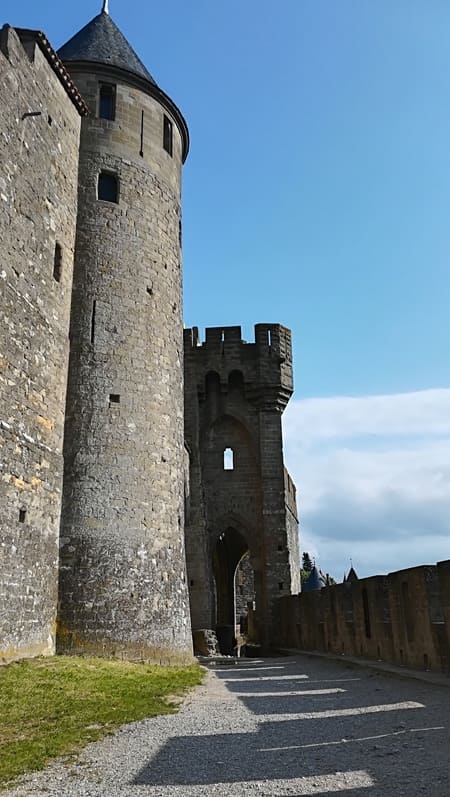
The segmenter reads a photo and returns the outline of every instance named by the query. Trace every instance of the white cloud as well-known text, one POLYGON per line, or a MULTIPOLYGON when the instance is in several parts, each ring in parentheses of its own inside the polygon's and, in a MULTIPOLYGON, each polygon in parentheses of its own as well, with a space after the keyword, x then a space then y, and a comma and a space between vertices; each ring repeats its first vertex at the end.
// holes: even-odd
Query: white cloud
POLYGON ((321 567, 340 580, 344 570, 348 569, 350 556, 360 576, 450 558, 450 388, 411 393, 354 398, 343 397, 291 401, 284 418, 286 464, 297 485, 301 520, 302 549, 315 555, 321 567))

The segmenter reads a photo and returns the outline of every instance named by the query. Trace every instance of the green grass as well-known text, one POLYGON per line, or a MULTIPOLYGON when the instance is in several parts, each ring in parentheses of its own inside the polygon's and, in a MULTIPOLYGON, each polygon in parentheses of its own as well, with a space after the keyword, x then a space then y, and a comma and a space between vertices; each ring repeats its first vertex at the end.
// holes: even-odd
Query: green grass
POLYGON ((0 784, 5 784, 26 771, 41 769, 54 757, 75 752, 87 743, 100 738, 124 723, 176 711, 176 706, 172 698, 185 692, 202 681, 203 672, 199 666, 177 667, 154 666, 99 659, 58 656, 50 659, 40 659, 15 663, 0 669, 0 784))

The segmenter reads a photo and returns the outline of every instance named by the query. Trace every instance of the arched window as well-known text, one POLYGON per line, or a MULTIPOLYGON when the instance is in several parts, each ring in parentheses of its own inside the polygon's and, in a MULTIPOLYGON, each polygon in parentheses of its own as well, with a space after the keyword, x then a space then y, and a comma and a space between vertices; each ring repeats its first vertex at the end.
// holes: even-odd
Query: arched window
POLYGON ((163 127, 163 147, 166 152, 171 156, 173 155, 173 125, 170 119, 164 114, 163 127))
POLYGON ((224 470, 234 470, 234 453, 231 448, 227 448, 224 450, 223 461, 223 466, 224 470))
POLYGON ((119 184, 117 175, 109 172, 100 172, 98 179, 98 199, 101 200, 113 203, 118 203, 119 184))

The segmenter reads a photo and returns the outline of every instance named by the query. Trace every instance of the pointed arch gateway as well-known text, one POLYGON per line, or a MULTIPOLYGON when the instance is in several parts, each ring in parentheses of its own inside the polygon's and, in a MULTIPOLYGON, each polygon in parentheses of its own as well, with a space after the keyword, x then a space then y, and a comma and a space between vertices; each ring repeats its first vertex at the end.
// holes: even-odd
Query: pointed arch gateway
MULTIPOLYGON (((236 583, 236 576, 240 565, 245 560, 249 569, 248 558, 250 552, 248 542, 243 533, 232 526, 228 526, 219 536, 214 549, 212 566, 215 585, 215 610, 216 628, 220 649, 223 654, 231 654, 235 646, 235 637, 238 631, 240 617, 237 613, 237 589, 240 585, 236 583)), ((249 579, 251 583, 250 589, 254 591, 253 579, 249 579)))

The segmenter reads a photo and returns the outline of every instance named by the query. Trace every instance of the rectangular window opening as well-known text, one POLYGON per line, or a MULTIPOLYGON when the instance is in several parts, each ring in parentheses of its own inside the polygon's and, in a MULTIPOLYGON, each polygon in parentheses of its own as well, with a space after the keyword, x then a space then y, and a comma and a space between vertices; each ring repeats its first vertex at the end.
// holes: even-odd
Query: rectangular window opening
POLYGON ((173 154, 173 125, 170 119, 164 114, 163 129, 163 147, 168 153, 171 157, 173 154))
POLYGON ((54 258, 53 271, 53 276, 55 281, 59 283, 61 279, 62 271, 62 249, 60 244, 57 241, 55 244, 54 258))
POLYGON ((113 203, 118 203, 119 183, 117 175, 109 172, 100 172, 98 179, 98 199, 101 200, 113 203))
POLYGON ((90 335, 91 344, 93 344, 95 339, 95 333, 96 311, 96 300, 94 300, 93 303, 92 307, 91 322, 91 337, 90 335))
POLYGON ((280 591, 284 590, 284 582, 279 582, 278 586, 280 591))
POLYGON ((19 510, 19 521, 20 523, 24 523, 26 519, 26 509, 22 508, 20 509, 19 510))
POLYGON ((115 120, 116 90, 115 84, 100 84, 99 95, 99 117, 108 120, 115 120))
POLYGON ((234 451, 230 448, 225 448, 223 456, 223 466, 224 470, 234 470, 234 451))
POLYGON ((144 143, 144 110, 142 110, 141 113, 141 118, 140 139, 140 149, 139 153, 140 157, 143 157, 144 153, 143 149, 144 143))
POLYGON ((109 402, 110 406, 112 405, 116 405, 120 404, 120 394, 110 394, 109 397, 109 402))

